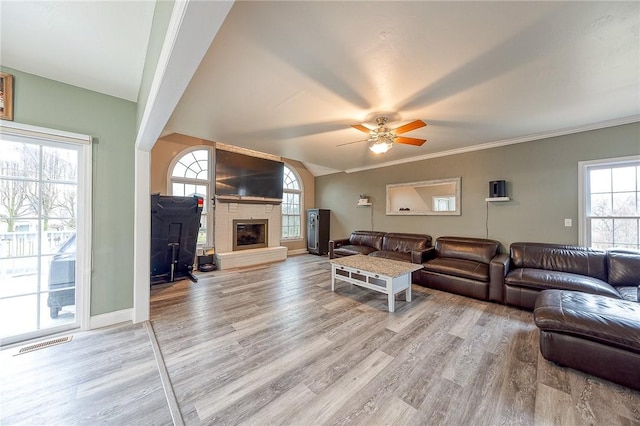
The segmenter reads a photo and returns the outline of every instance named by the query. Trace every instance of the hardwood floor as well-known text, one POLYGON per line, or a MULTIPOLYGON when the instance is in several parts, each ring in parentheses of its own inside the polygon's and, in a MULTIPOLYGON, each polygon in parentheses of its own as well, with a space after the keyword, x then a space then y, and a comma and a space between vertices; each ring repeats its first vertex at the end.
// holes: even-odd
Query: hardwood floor
POLYGON ((0 425, 75 425, 98 424, 171 424, 171 418, 147 332, 142 324, 107 328, 91 332, 75 333, 71 342, 16 356, 17 347, 0 351, 0 425))
MULTIPOLYGON (((413 285, 413 301, 396 300, 396 313, 388 313, 386 296, 338 281, 335 294, 330 291, 330 267, 326 258, 301 254, 281 263, 233 271, 217 271, 202 275, 198 283, 184 281, 152 289, 151 323, 166 371, 179 413, 185 424, 298 424, 385 424, 572 425, 597 424, 640 425, 640 393, 545 361, 538 351, 539 333, 528 312, 413 285)), ((129 325, 79 334, 69 343, 14 357, 2 350, 2 424, 172 424, 171 413, 162 388, 162 369, 157 369, 147 325, 129 325)))

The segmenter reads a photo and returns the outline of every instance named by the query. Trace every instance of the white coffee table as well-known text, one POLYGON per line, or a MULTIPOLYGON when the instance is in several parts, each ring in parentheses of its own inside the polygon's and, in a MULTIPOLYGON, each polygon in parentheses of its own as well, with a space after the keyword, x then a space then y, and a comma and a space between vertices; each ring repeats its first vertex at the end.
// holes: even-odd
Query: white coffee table
POLYGON ((332 265, 331 286, 332 291, 335 291, 335 283, 336 279, 388 295, 388 306, 389 312, 395 312, 395 295, 401 292, 405 292, 407 302, 411 302, 411 273, 422 268, 423 265, 362 255, 355 255, 329 260, 332 265))

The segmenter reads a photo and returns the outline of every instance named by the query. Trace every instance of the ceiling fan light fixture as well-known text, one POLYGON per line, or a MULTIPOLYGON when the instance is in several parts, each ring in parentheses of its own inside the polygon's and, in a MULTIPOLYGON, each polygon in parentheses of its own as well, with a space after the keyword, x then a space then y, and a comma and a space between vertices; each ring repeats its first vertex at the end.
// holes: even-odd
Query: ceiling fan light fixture
POLYGON ((392 141, 386 141, 383 139, 377 141, 370 145, 369 149, 376 154, 381 154, 385 153, 393 147, 393 145, 392 141))
MULTIPOLYGON (((387 128, 388 117, 384 116, 376 117, 378 128, 373 128, 369 125, 359 124, 355 125, 351 125, 352 128, 368 134, 369 138, 361 142, 368 141, 370 144, 369 149, 376 154, 383 154, 393 147, 395 143, 416 146, 422 146, 427 140, 401 136, 396 136, 428 125, 423 120, 416 120, 395 128, 387 128)), ((350 142, 337 146, 347 145, 356 142, 350 142)))

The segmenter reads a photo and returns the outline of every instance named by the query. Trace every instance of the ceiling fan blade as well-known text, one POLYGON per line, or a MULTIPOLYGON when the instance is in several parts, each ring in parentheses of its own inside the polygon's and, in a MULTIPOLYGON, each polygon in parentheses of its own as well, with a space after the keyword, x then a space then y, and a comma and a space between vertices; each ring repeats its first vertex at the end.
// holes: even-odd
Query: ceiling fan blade
POLYGON ((400 134, 419 128, 426 126, 427 124, 425 123, 421 120, 416 120, 414 121, 406 124, 395 129, 394 130, 395 134, 400 134))
POLYGON ((372 130, 363 125, 353 125, 350 127, 352 127, 363 132, 368 133, 372 130))
POLYGON ((404 137, 396 137, 394 140, 395 143, 398 143, 411 145, 418 146, 422 146, 426 141, 425 139, 421 139, 404 137))
POLYGON ((344 146, 348 145, 363 142, 367 142, 370 140, 368 139, 364 139, 366 140, 361 140, 349 142, 337 145, 335 146, 338 147, 344 146))

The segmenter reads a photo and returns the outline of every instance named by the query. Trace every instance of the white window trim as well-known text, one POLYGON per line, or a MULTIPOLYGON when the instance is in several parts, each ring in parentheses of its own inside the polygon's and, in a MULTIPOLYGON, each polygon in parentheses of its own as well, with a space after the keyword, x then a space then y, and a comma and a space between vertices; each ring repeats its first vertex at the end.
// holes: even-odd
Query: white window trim
POLYGON ((196 146, 191 146, 175 154, 169 165, 167 172, 167 195, 172 192, 172 182, 186 183, 190 184, 196 182, 210 185, 216 181, 211 178, 214 174, 214 167, 213 148, 207 145, 194 145, 196 146), (187 178, 181 177, 173 177, 172 174, 174 168, 180 159, 188 153, 200 150, 204 150, 208 151, 208 179, 187 178))
MULTIPOLYGON (((89 330, 91 317, 90 306, 91 296, 92 246, 92 212, 93 208, 92 195, 92 136, 14 122, 2 121, 0 123, 0 135, 8 135, 13 140, 21 140, 36 139, 45 141, 62 142, 80 145, 79 155, 82 166, 78 168, 78 191, 82 194, 84 208, 79 205, 78 218, 78 229, 82 229, 85 238, 77 239, 76 256, 76 271, 82 271, 82 286, 76 286, 76 315, 79 320, 79 325, 82 330, 89 330)), ((54 327, 42 331, 42 335, 49 334, 56 331, 54 327)))
MULTIPOLYGON (((281 241, 288 242, 304 241, 305 237, 304 214, 304 185, 302 180, 300 176, 295 167, 285 162, 285 166, 293 173, 297 180, 300 187, 300 190, 294 190, 283 188, 283 194, 286 194, 287 192, 294 193, 298 193, 300 196, 300 236, 292 238, 286 238, 282 237, 282 222, 281 224, 280 235, 281 241)), ((283 215, 281 212, 281 218, 283 215)), ((284 182, 283 185, 284 188, 284 182)))
POLYGON ((587 236, 588 234, 586 212, 587 204, 586 183, 588 178, 587 174, 590 167, 602 165, 613 164, 619 165, 626 163, 634 163, 640 161, 640 155, 635 155, 631 156, 621 157, 584 161, 578 162, 578 226, 579 236, 578 241, 580 246, 588 246, 587 236))
POLYGON ((204 247, 210 247, 214 246, 214 242, 215 210, 212 206, 211 200, 215 197, 215 168, 214 147, 207 145, 195 145, 186 148, 174 155, 167 170, 167 180, 166 193, 173 196, 173 183, 194 184, 207 185, 209 192, 208 199, 204 201, 208 205, 207 214, 207 235, 204 247), (173 170, 180 159, 190 152, 204 150, 208 151, 208 171, 208 179, 203 179, 179 177, 172 176, 173 170))

